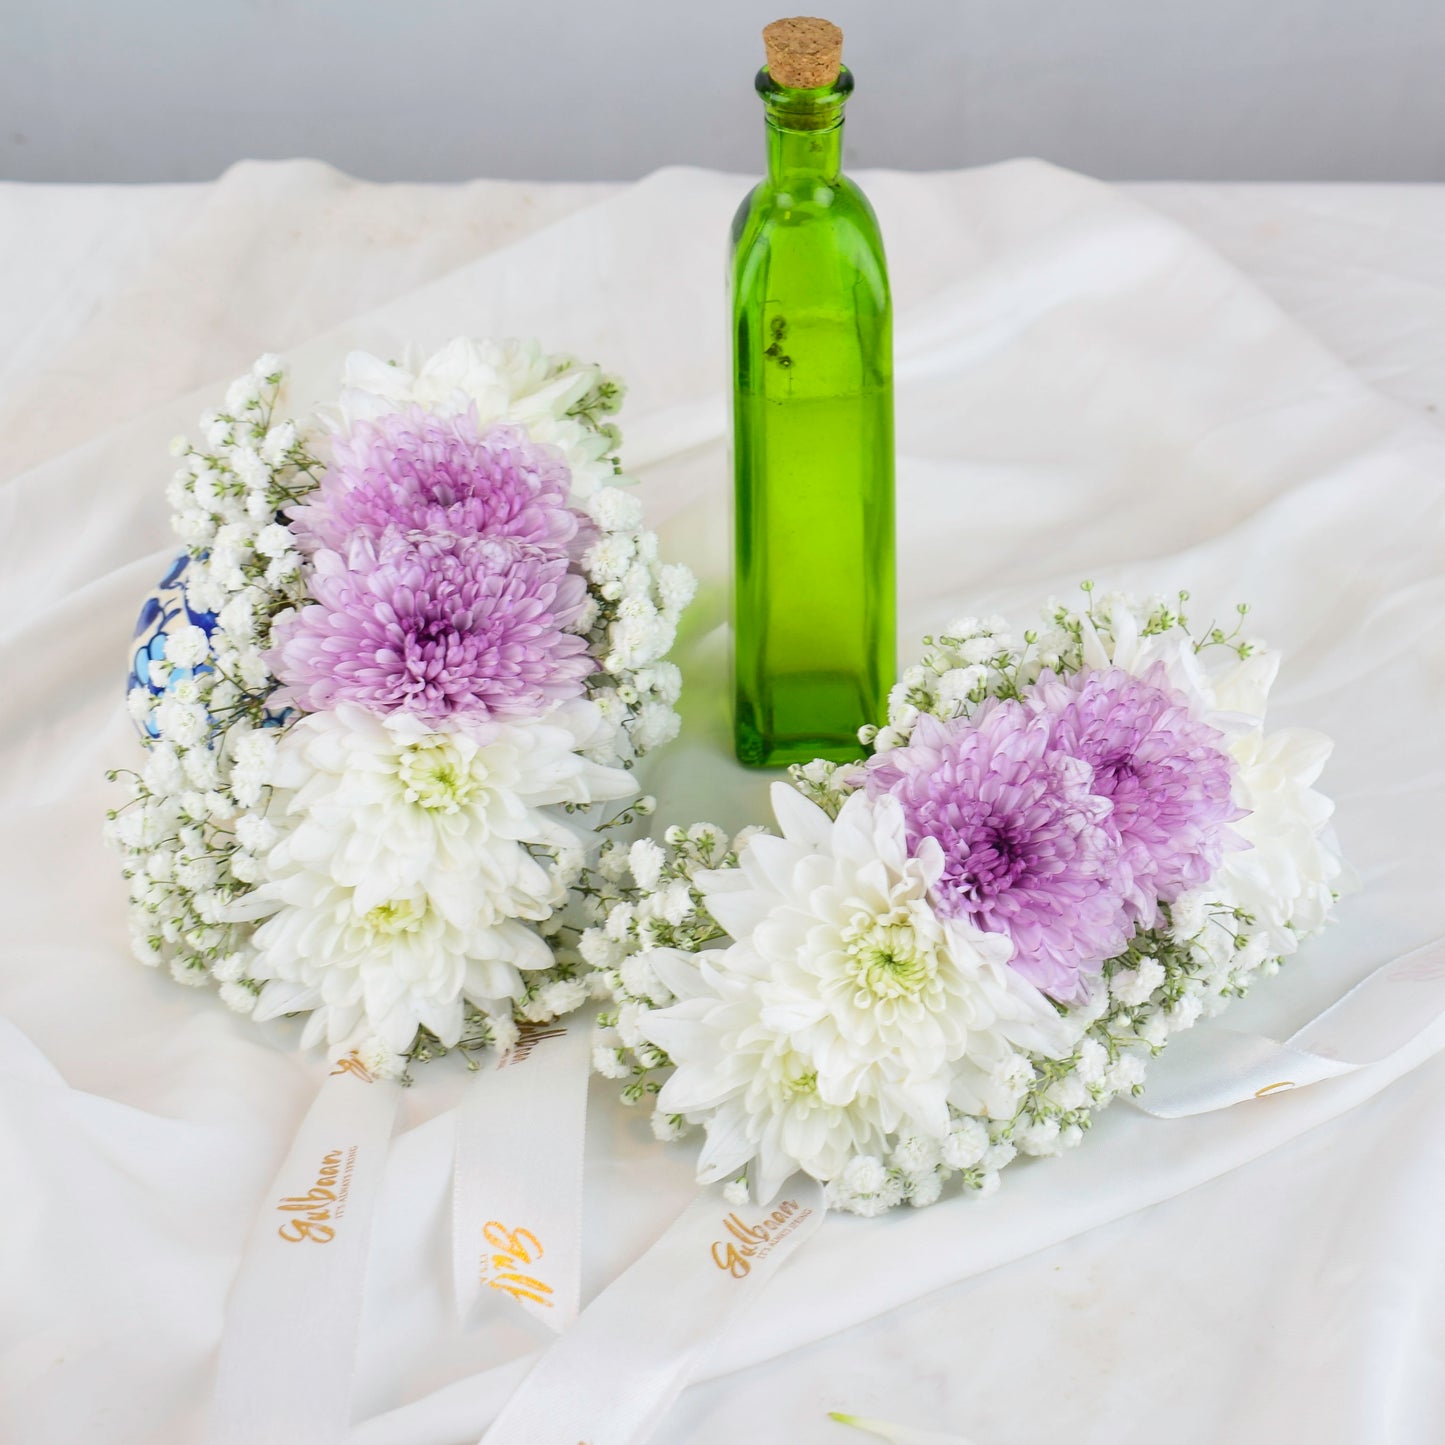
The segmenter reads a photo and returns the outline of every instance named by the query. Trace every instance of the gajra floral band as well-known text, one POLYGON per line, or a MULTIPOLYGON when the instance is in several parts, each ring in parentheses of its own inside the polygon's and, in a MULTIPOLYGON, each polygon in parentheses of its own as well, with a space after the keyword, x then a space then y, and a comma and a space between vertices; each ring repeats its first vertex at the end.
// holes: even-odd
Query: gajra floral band
POLYGON ((455 342, 415 368, 354 354, 347 360, 339 396, 325 414, 301 421, 284 416, 282 363, 268 356, 229 389, 223 409, 202 417, 200 445, 180 441, 168 497, 183 549, 140 615, 128 702, 148 748, 143 769, 123 775, 132 795, 110 825, 130 878, 134 951, 187 985, 215 984, 226 1004, 258 1020, 305 1015, 301 1044, 353 1050, 372 1074, 393 1077, 450 1048, 510 1047, 520 1025, 563 1017, 588 998, 590 971, 577 954, 565 912, 593 839, 635 795, 631 763, 676 732, 680 673, 665 657, 694 584, 685 567, 663 564, 617 463, 619 383, 598 370, 521 345, 455 342))
POLYGON ((581 938, 582 955, 603 972, 613 996, 594 1065, 624 1083, 624 1099, 649 1106, 661 1138, 699 1133, 698 1180, 725 1182, 729 1199, 768 1198, 798 1169, 826 1185, 829 1206, 865 1215, 936 1202, 949 1186, 989 1194, 1016 1157, 1055 1155, 1082 1142, 1098 1109, 1143 1087, 1147 1063, 1176 1035, 1272 973, 1330 920, 1343 868, 1329 825, 1333 805, 1315 787, 1331 748, 1327 737, 1303 728, 1267 729, 1264 715, 1280 656, 1235 627, 1190 631, 1185 595, 1167 604, 1086 590, 1084 607, 1053 606, 1017 641, 1001 619, 961 619, 934 638, 892 693, 887 724, 864 734, 872 755, 852 765, 806 764, 772 789, 777 832, 672 826, 662 842, 606 843, 597 867, 607 916, 581 938))

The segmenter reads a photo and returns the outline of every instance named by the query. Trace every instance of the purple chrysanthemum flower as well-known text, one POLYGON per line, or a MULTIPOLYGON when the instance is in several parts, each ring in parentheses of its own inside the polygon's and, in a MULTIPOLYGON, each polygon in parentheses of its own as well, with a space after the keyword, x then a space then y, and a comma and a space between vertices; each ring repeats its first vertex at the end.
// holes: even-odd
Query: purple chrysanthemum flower
POLYGON ((358 423, 349 435, 335 441, 332 461, 316 491, 290 513, 299 537, 313 546, 344 552, 357 535, 379 543, 390 532, 413 536, 508 539, 557 553, 580 551, 579 531, 583 519, 567 506, 571 475, 558 450, 532 443, 521 428, 499 424, 480 434, 475 409, 445 418, 416 408, 358 423))
POLYGON ((376 713, 411 712, 435 727, 449 721, 538 716, 556 702, 581 694, 584 679, 595 667, 584 638, 566 632, 587 598, 583 578, 567 572, 567 562, 509 542, 483 539, 445 545, 388 538, 379 551, 364 541, 354 542, 350 562, 328 549, 315 554, 311 590, 316 602, 277 628, 268 663, 286 688, 285 697, 308 711, 323 711, 350 700, 376 713))
POLYGON ((1115 667, 1078 674, 1066 681, 1046 675, 1038 682, 1030 703, 1052 719, 1054 746, 1088 763, 1095 772, 1091 791, 1113 803, 1107 826, 1118 835, 1129 905, 1143 927, 1154 925, 1157 901, 1171 902, 1184 891, 1203 885, 1218 867, 1225 848, 1239 843, 1226 825, 1244 815, 1232 798, 1232 766, 1219 731, 1191 716, 1185 698, 1169 688, 1161 666, 1142 679, 1115 667))
POLYGON ((940 915, 967 918, 983 931, 1007 934, 1015 946, 1010 964, 1037 987, 1065 1002, 1080 998, 1084 977, 1122 949, 1130 931, 1118 886, 1118 843, 1106 825, 1110 803, 1091 792, 1089 765, 1054 748, 1051 721, 1010 700, 983 709, 974 719, 943 723, 927 715, 919 719, 908 745, 875 757, 868 765, 866 785, 871 795, 892 794, 902 804, 911 849, 926 837, 939 843, 946 863, 933 895, 940 915))

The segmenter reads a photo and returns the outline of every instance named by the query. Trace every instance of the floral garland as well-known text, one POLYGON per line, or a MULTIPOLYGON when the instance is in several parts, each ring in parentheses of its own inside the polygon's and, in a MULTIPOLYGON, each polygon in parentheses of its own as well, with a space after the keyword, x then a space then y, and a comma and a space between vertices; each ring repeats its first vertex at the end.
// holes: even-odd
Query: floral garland
POLYGON ((286 372, 276 356, 263 357, 200 422, 203 445, 173 444, 180 465, 166 494, 184 550, 145 605, 138 627, 128 702, 149 754, 141 772, 117 772, 131 795, 108 823, 130 881, 133 951, 186 984, 217 983, 223 1001, 257 1020, 307 1013, 302 1042, 352 1050, 373 1074, 394 1076, 450 1048, 509 1047, 521 1023, 547 1021, 576 1008, 596 990, 568 911, 598 831, 648 812, 628 772, 638 756, 676 735, 680 672, 664 659, 695 583, 685 567, 662 564, 637 500, 619 486, 618 382, 593 366, 543 354, 535 344, 454 342, 418 366, 351 355, 336 408, 304 422, 280 414, 286 372))
POLYGON ((626 1102, 650 1101, 659 1138, 703 1129, 699 1181, 725 1181, 730 1199, 768 1198, 796 1168, 826 1183, 830 1205, 865 1216, 936 1201, 951 1178, 976 1195, 996 1189, 1002 1169, 1020 1155, 1054 1155, 1080 1142, 1101 1106, 1142 1089, 1146 1063, 1172 1035, 1217 1012, 1329 922, 1342 865, 1327 826, 1333 805, 1313 788, 1331 749, 1327 737, 1301 729, 1264 730, 1265 702, 1280 659, 1236 628, 1192 636, 1182 606, 1092 594, 1081 611, 1056 606, 1016 645, 1001 620, 962 619, 936 638, 891 694, 887 726, 863 731, 874 755, 853 765, 810 762, 772 790, 780 837, 752 828, 731 839, 712 825, 668 829, 663 842, 608 843, 583 883, 597 921, 581 938, 581 954, 604 974, 615 1001, 593 1059, 597 1072, 625 1081, 626 1102))

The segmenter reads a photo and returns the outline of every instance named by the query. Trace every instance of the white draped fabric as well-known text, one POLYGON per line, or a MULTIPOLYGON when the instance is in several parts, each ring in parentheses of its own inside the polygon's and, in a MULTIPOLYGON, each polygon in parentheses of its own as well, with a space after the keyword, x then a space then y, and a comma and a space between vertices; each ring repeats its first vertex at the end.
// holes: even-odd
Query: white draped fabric
MULTIPOLYGON (((166 446, 263 349, 288 353, 303 404, 324 396, 348 347, 389 355, 461 334, 525 335, 603 362, 629 380, 624 453, 666 549, 703 580, 682 643, 685 735, 649 769, 660 822, 763 817, 765 785, 726 758, 724 335, 721 250, 741 180, 671 169, 630 187, 364 186, 311 163, 239 166, 211 188, 0 190, 0 676, 0 882, 6 907, 0 1001, 0 1438, 20 1442, 188 1445, 200 1439, 226 1296, 253 1218, 325 1067, 295 1054, 292 1025, 256 1026, 128 960, 119 870, 98 839, 106 769, 134 756, 121 679, 132 617, 172 549, 165 519, 166 446)), ((1445 200, 1387 187, 1365 202, 1325 188, 1162 188, 1129 194, 1025 161, 963 174, 865 176, 888 243, 897 309, 901 639, 908 656, 921 633, 962 611, 1025 612, 1084 577, 1141 590, 1190 589, 1198 622, 1250 600, 1257 628, 1288 652, 1274 720, 1324 727, 1339 743, 1325 781, 1361 885, 1335 928, 1221 1022, 1282 1040, 1376 967, 1444 933, 1439 722, 1445 697, 1445 435, 1428 413, 1445 394, 1445 200), (1214 239, 1296 314, 1286 310, 1165 210, 1214 239)), ((998 1195, 868 1222, 832 1216, 722 1336, 708 1372, 659 1425, 658 1445, 846 1441, 826 1411, 849 1410, 1010 1445, 1039 1441, 1428 1442, 1445 1435, 1445 1268, 1436 1218, 1445 1175, 1443 1020, 1424 1018, 1406 1045, 1373 1067, 1216 1113, 1168 1120, 1118 1106, 1069 1158, 1015 1166, 998 1195)), ((354 1445, 454 1445, 483 1433, 551 1333, 499 1298, 459 1331, 450 1286, 452 1115, 467 1079, 439 1064, 406 1093, 378 1204, 360 1329, 354 1445)), ((583 1304, 639 1257, 691 1199, 687 1148, 656 1146, 645 1124, 594 1083, 586 1167, 583 1304)))

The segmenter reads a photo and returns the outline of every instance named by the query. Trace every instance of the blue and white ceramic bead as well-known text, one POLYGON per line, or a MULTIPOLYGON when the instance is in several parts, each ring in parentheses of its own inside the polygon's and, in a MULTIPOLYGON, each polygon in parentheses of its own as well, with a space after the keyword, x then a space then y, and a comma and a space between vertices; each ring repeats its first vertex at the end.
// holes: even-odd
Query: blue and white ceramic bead
MULTIPOLYGON (((191 558, 183 552, 173 562, 160 582, 144 602, 135 628, 128 689, 145 688, 155 697, 163 696, 183 680, 212 672, 210 662, 204 659, 193 667, 172 666, 161 681, 152 670, 152 664, 167 658, 167 640, 187 625, 199 626, 209 639, 217 625, 215 614, 192 607, 186 588, 186 575, 191 558)), ((279 726, 291 717, 292 709, 265 714, 263 726, 279 726)), ((159 734, 152 714, 138 725, 144 735, 155 739, 159 734)))
MULTIPOLYGON (((186 625, 198 626, 210 637, 216 625, 214 614, 197 610, 189 604, 184 578, 191 558, 183 552, 173 562, 160 582, 144 602, 135 628, 128 688, 143 687, 158 697, 173 689, 181 680, 212 671, 206 660, 192 668, 172 667, 162 682, 152 673, 152 664, 166 659, 167 640, 186 625)), ((152 716, 138 725, 151 737, 158 737, 158 731, 152 716)))

